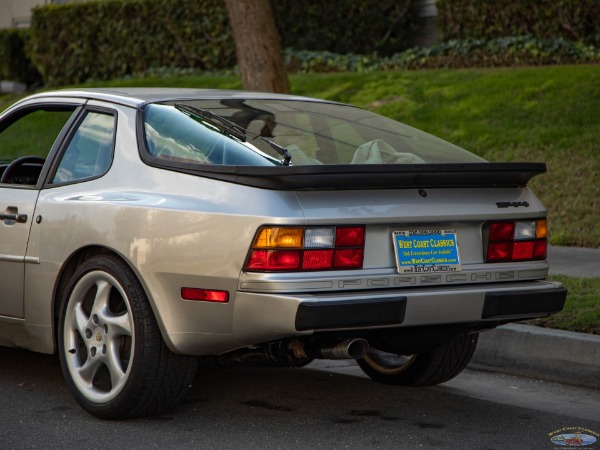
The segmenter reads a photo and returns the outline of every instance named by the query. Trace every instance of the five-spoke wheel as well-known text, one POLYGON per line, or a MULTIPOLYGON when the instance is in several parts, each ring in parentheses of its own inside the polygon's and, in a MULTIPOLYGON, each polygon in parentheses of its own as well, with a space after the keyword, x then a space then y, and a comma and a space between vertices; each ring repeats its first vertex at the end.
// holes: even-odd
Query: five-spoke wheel
POLYGON ((143 288, 129 267, 116 256, 107 254, 93 257, 82 263, 72 276, 69 284, 63 295, 59 320, 59 352, 64 375, 75 398, 87 411, 101 418, 114 419, 143 416, 157 414, 171 407, 185 395, 195 374, 196 358, 179 355, 170 352, 164 343, 143 288))
POLYGON ((63 328, 64 337, 63 350, 69 372, 79 392, 88 400, 94 402, 106 402, 115 398, 122 390, 131 371, 130 362, 135 345, 134 325, 126 294, 117 280, 111 275, 103 271, 95 270, 87 273, 78 280, 71 293, 69 305, 65 312, 63 328))

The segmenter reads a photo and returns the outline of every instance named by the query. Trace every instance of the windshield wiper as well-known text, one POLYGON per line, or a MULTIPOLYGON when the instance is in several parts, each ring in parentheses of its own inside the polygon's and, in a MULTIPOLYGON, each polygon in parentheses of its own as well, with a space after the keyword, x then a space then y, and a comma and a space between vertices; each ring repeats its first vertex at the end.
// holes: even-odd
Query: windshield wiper
POLYGON ((243 142, 246 142, 246 130, 234 123, 210 111, 185 104, 175 103, 175 108, 183 112, 194 115, 217 128, 221 132, 234 137, 243 142))
POLYGON ((251 135, 255 139, 260 139, 264 141, 272 148, 279 153, 283 157, 282 164, 286 166, 290 165, 291 159, 291 155, 286 147, 282 146, 271 140, 263 136, 246 130, 246 133, 251 135))
POLYGON ((260 139, 266 142, 272 148, 279 153, 283 157, 282 164, 286 166, 290 165, 291 159, 291 155, 287 149, 273 141, 255 133, 249 131, 231 121, 208 110, 185 104, 177 103, 173 106, 182 112, 193 115, 215 127, 224 134, 229 137, 233 136, 237 139, 243 142, 247 142, 247 135, 251 136, 255 139, 260 139))

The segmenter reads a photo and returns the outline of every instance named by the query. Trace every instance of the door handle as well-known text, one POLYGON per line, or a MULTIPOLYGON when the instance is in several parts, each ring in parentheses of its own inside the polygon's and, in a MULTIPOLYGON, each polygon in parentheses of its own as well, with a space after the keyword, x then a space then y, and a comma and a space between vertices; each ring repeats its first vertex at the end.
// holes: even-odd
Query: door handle
POLYGON ((18 223, 26 223, 28 217, 27 214, 0 214, 0 220, 6 221, 4 220, 14 221, 18 223))

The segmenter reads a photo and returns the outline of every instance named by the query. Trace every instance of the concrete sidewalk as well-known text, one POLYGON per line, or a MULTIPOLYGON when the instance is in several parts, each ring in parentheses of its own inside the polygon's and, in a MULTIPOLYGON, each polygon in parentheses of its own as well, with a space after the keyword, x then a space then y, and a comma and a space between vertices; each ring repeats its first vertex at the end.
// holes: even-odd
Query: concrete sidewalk
POLYGON ((574 247, 550 246, 548 250, 548 259, 550 267, 550 274, 565 275, 576 277, 600 277, 600 249, 579 248, 574 247))
MULTIPOLYGON (((491 370, 516 375, 600 389, 600 336, 581 333, 576 333, 517 324, 509 324, 481 334, 477 349, 470 366, 475 369, 491 370)), ((548 254, 551 275, 565 275, 577 277, 600 277, 600 249, 592 249, 568 247, 550 247, 548 254)))

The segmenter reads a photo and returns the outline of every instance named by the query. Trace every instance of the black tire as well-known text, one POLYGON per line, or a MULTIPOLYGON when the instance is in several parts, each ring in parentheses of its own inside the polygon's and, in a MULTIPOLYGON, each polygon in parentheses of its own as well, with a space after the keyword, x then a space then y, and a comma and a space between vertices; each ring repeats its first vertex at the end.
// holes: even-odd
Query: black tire
POLYGON ((424 386, 440 384, 457 376, 467 365, 471 359, 476 347, 478 339, 478 334, 465 334, 456 337, 429 352, 405 356, 388 353, 373 349, 364 357, 357 361, 362 370, 370 377, 376 381, 388 384, 407 386, 424 386))
POLYGON ((80 265, 71 278, 61 298, 58 332, 58 349, 62 370, 70 390, 78 403, 91 414, 101 419, 121 419, 157 415, 172 407, 185 396, 196 373, 197 358, 174 354, 165 345, 145 292, 132 270, 116 256, 104 254, 90 258, 80 265))

